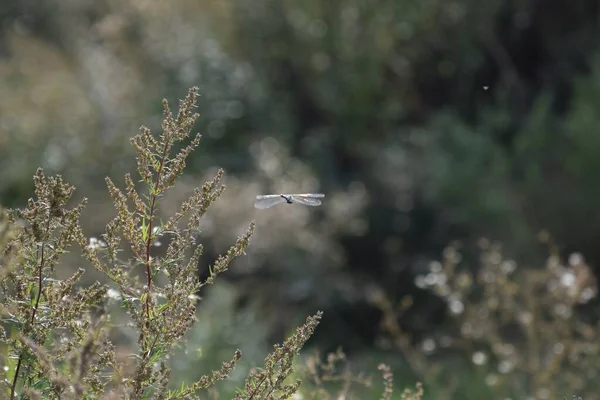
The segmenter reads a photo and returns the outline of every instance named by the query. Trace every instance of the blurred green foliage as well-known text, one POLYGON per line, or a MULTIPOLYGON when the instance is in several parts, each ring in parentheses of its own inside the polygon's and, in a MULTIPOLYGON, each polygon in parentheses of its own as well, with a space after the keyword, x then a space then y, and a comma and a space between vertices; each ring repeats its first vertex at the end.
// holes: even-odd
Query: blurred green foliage
MULTIPOLYGON (((159 97, 174 99, 192 84, 200 87, 200 125, 204 151, 189 161, 194 176, 178 186, 181 195, 166 200, 165 212, 219 165, 228 171, 228 191, 204 224, 208 259, 220 251, 240 232, 240 219, 252 212, 252 196, 268 192, 324 191, 328 201, 316 212, 283 209, 258 214, 256 240, 242 266, 229 277, 238 290, 236 308, 257 310, 270 327, 265 335, 277 338, 317 306, 328 314, 315 337, 327 345, 370 351, 379 334, 376 323, 381 317, 366 300, 374 286, 381 286, 395 301, 412 294, 421 306, 401 320, 402 325, 420 335, 442 322, 444 309, 436 299, 414 287, 413 282, 454 238, 473 244, 482 234, 503 241, 506 253, 526 263, 539 263, 546 250, 538 242, 538 232, 548 232, 566 252, 581 251, 594 269, 599 261, 600 220, 595 210, 600 198, 595 176, 599 166, 600 48, 599 6, 596 0, 553 1, 387 0, 280 1, 270 0, 173 1, 143 0, 58 1, 6 0, 0 7, 0 201, 6 205, 22 204, 31 193, 30 177, 37 166, 62 174, 99 205, 108 201, 99 185, 105 175, 118 176, 133 166, 126 142, 142 122, 155 129, 160 121, 159 97)), ((109 204, 105 210, 84 217, 86 230, 93 234, 108 220, 109 204)), ((477 258, 476 252, 465 251, 465 257, 477 258)))

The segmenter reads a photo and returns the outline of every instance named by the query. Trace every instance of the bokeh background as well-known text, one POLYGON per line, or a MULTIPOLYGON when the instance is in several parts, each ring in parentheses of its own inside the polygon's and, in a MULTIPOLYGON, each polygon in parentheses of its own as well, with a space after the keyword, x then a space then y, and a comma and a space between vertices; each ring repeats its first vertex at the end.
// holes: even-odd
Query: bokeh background
POLYGON ((174 106, 192 85, 200 88, 198 131, 204 135, 200 148, 191 157, 186 175, 161 205, 166 216, 197 186, 221 167, 226 170, 227 193, 208 212, 201 235, 207 249, 199 273, 255 219, 258 227, 246 257, 238 259, 219 283, 202 294, 198 325, 190 335, 188 348, 172 362, 178 380, 190 380, 229 358, 234 348, 242 348, 247 366, 259 364, 271 347, 318 308, 326 314, 310 346, 326 353, 342 345, 355 369, 373 373, 380 360, 393 365, 398 388, 425 381, 426 398, 556 398, 575 395, 597 400, 598 341, 568 327, 595 326, 597 313, 594 276, 600 257, 600 30, 600 3, 595 0, 325 0, 46 0, 2 0, 0 6, 0 203, 13 208, 24 204, 32 194, 32 175, 39 165, 49 174, 59 173, 78 188, 77 195, 91 200, 83 219, 86 235, 98 236, 114 212, 103 182, 107 174, 120 183, 124 173, 136 171, 130 140, 141 124, 159 132, 163 96, 174 106), (510 303, 522 335, 507 335, 519 330, 494 314, 470 314, 473 321, 493 321, 498 330, 470 334, 462 318, 500 292, 501 305, 510 303), (252 208, 257 193, 326 192, 321 208, 279 206, 265 211, 252 208), (563 336, 585 347, 586 367, 570 353, 563 336), (497 271, 509 281, 515 269, 540 279, 514 279, 508 287, 491 277, 497 271), (541 310, 536 329, 529 329, 521 310, 541 310), (583 280, 569 303, 560 288, 569 288, 583 280), (535 287, 542 291, 532 298, 516 296, 535 287), (479 300, 457 293, 467 286, 479 300), (567 316, 554 313, 561 304, 570 310, 567 316), (545 338, 547 332, 560 332, 559 337, 545 338))

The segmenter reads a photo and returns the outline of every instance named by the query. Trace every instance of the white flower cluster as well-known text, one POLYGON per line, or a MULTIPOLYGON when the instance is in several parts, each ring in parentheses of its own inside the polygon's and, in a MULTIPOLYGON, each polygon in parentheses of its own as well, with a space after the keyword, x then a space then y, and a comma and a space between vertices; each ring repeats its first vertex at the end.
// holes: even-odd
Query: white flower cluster
POLYGON ((97 250, 105 248, 107 246, 105 242, 95 237, 91 237, 89 240, 88 246, 88 249, 93 250, 97 250))

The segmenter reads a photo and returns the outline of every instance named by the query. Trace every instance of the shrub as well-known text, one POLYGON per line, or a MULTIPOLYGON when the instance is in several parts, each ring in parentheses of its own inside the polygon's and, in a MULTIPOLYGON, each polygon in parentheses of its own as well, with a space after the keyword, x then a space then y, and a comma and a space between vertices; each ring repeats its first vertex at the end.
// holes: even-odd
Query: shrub
MULTIPOLYGON (((175 117, 164 100, 164 118, 161 135, 156 139, 145 126, 131 141, 137 155, 137 163, 142 189, 138 188, 130 175, 125 176, 126 190, 120 190, 109 177, 106 181, 116 212, 100 238, 86 238, 80 226, 80 217, 87 200, 70 207, 75 188, 58 177, 47 177, 40 168, 34 176, 35 196, 23 209, 9 210, 0 217, 0 314, 3 329, 0 333, 1 364, 3 377, 1 392, 11 398, 86 399, 198 399, 198 391, 212 389, 215 397, 219 394, 214 388, 218 381, 227 379, 242 355, 238 349, 216 370, 193 383, 173 389, 168 362, 169 357, 195 323, 200 289, 216 281, 236 257, 243 255, 255 228, 254 221, 227 252, 216 259, 205 279, 197 279, 197 270, 203 247, 197 241, 202 217, 225 189, 222 170, 184 201, 179 211, 166 220, 159 219, 157 211, 161 199, 183 173, 187 156, 199 145, 200 135, 194 135, 186 146, 181 144, 189 138, 197 116, 194 110, 199 91, 193 87, 182 102, 175 117), (137 348, 123 357, 111 340, 112 325, 109 305, 117 300, 130 319, 128 327, 137 333, 137 348), (105 275, 109 283, 82 284, 83 267, 66 279, 58 278, 62 256, 79 246, 83 256, 96 270, 105 275), (165 253, 156 252, 161 240, 169 243, 165 253)), ((286 399, 298 392, 302 380, 294 377, 294 359, 319 324, 323 313, 317 312, 266 357, 263 368, 252 370, 235 399, 286 399)), ((392 376, 388 367, 382 366, 385 383, 384 399, 389 399, 392 391, 392 376)))
POLYGON ((393 344, 402 351, 415 374, 431 387, 436 398, 480 398, 487 395, 496 398, 530 398, 543 399, 581 396, 586 399, 598 399, 597 382, 600 368, 599 321, 589 312, 597 300, 597 284, 589 266, 580 254, 572 254, 565 263, 553 248, 543 268, 519 268, 515 261, 505 258, 501 244, 482 239, 480 243, 480 261, 471 273, 457 243, 444 249, 443 261, 431 263, 429 272, 415 279, 416 286, 433 292, 446 303, 451 319, 448 324, 418 340, 409 336, 399 325, 398 318, 413 306, 409 298, 396 307, 383 292, 376 292, 372 300, 383 312, 382 327, 393 344), (420 349, 413 345, 420 342, 420 349))

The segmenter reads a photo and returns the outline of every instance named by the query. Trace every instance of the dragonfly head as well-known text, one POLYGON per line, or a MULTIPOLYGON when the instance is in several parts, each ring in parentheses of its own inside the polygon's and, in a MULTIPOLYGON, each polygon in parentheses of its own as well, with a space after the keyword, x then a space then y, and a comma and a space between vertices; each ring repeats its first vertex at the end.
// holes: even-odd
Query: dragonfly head
POLYGON ((290 195, 288 196, 281 194, 281 197, 285 199, 288 204, 292 204, 292 196, 290 195))

